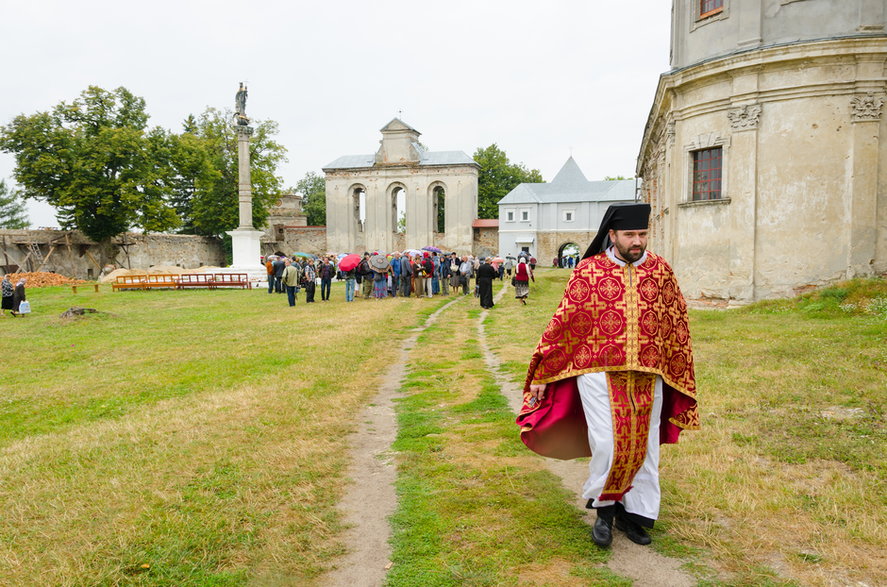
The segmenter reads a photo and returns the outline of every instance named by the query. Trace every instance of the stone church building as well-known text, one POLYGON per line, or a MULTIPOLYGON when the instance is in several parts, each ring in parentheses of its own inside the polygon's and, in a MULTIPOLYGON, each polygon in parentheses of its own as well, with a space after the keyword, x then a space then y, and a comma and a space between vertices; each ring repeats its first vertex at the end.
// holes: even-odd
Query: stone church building
POLYGON ((473 248, 473 223, 477 217, 479 165, 463 151, 429 151, 419 140, 420 133, 396 117, 381 129, 382 139, 375 154, 342 156, 324 167, 326 187, 327 249, 333 251, 361 251, 418 249, 428 245, 436 246, 446 251, 471 252, 473 248))
POLYGON ((811 286, 887 271, 887 121, 882 114, 887 84, 887 0, 673 0, 670 71, 661 76, 643 136, 637 166, 642 198, 653 206, 650 249, 663 254, 674 265, 686 295, 747 301, 795 294, 811 286))

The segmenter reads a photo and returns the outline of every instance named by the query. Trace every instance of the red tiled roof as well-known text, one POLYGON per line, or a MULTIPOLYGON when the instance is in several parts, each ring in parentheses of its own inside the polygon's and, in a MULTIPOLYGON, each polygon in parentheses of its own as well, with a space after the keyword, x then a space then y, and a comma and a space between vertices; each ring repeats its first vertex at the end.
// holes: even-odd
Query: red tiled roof
POLYGON ((474 228, 498 228, 499 224, 499 219, 477 219, 473 221, 472 226, 474 228))

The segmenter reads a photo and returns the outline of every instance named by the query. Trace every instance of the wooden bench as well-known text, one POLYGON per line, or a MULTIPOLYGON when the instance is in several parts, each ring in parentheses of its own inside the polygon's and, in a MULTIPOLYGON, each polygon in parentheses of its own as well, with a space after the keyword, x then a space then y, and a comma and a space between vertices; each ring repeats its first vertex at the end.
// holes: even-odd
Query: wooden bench
POLYGON ((100 283, 88 284, 84 284, 72 285, 72 293, 76 295, 78 287, 87 287, 91 285, 94 287, 94 291, 98 294, 99 290, 100 283))
POLYGON ((212 289, 223 287, 251 289, 251 284, 247 273, 196 273, 192 274, 171 275, 165 274, 153 274, 118 276, 112 286, 113 291, 124 289, 157 289, 162 288, 181 289, 197 287, 212 289))
POLYGON ((131 289, 150 289, 165 288, 178 289, 178 275, 162 274, 140 274, 136 275, 118 276, 115 283, 112 284, 112 290, 131 289))
POLYGON ((251 283, 248 274, 244 273, 213 273, 214 283, 213 288, 226 287, 240 287, 244 289, 251 289, 251 283))
POLYGON ((184 274, 180 275, 178 285, 180 289, 192 287, 200 287, 213 289, 215 284, 214 274, 200 273, 198 274, 184 274))
POLYGON ((145 289, 145 282, 148 276, 146 275, 128 275, 124 276, 118 276, 112 286, 112 290, 115 291, 125 289, 145 289))
POLYGON ((161 288, 167 288, 178 289, 178 281, 179 275, 173 274, 148 274, 144 284, 146 289, 161 288))

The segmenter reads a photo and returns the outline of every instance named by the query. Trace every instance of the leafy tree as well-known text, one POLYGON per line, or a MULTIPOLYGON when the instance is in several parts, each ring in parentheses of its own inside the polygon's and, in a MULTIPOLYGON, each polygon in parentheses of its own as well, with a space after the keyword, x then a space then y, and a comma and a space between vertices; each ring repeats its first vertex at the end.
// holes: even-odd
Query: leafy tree
POLYGON ((9 229, 21 229, 28 228, 29 224, 29 220, 27 216, 25 205, 22 199, 20 190, 9 189, 4 180, 0 179, 0 228, 9 229))
POLYGON ((179 226, 179 219, 166 201, 171 168, 166 160, 157 157, 157 149, 167 149, 170 142, 169 134, 158 127, 146 131, 148 116, 145 110, 145 101, 122 87, 110 92, 91 85, 72 104, 61 103, 48 112, 17 116, 8 126, 0 128, 0 149, 16 156, 15 179, 23 187, 25 197, 46 201, 57 208, 59 222, 66 228, 77 228, 96 241, 104 241, 131 228, 138 228, 148 231, 163 231, 179 226))
MULTIPOLYGON (((184 122, 184 132, 173 140, 172 164, 176 171, 172 203, 183 220, 183 232, 223 238, 225 232, 237 228, 239 221, 237 135, 231 125, 232 113, 209 108, 198 117, 190 116, 184 122)), ((275 174, 279 163, 285 160, 285 148, 271 138, 277 133, 277 124, 272 121, 254 121, 254 132, 250 139, 250 151, 253 225, 260 228, 266 224, 270 207, 277 201, 284 181, 275 174)))
POLYGON ((498 218, 499 212, 497 202, 521 183, 539 183, 543 181, 541 173, 535 169, 530 170, 523 163, 515 164, 510 163, 505 152, 494 143, 487 148, 478 148, 472 158, 481 166, 478 179, 478 218, 498 218))
POLYGON ((295 189, 296 192, 302 195, 302 207, 307 217, 307 225, 318 226, 326 225, 326 207, 325 178, 314 172, 308 172, 303 179, 298 182, 295 189))

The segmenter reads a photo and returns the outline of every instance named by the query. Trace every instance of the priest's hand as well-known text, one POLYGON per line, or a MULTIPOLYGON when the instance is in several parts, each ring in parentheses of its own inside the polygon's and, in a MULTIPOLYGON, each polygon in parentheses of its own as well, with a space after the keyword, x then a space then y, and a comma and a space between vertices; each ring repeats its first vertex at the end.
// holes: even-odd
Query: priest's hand
POLYGON ((547 384, 531 384, 529 390, 531 394, 536 400, 537 402, 542 400, 544 396, 547 384))

